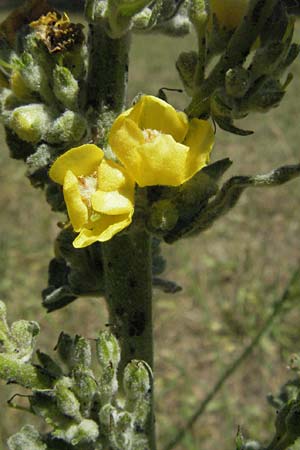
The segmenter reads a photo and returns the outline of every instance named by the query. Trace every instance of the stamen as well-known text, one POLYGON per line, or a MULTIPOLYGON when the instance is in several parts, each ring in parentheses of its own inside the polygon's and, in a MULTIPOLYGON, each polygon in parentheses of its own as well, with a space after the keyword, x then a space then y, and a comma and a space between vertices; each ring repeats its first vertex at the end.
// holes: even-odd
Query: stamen
POLYGON ((144 136, 146 142, 152 142, 155 138, 161 134, 158 130, 152 129, 143 129, 142 132, 144 136))
POLYGON ((96 192, 97 188, 97 172, 95 171, 92 175, 86 176, 78 176, 79 185, 79 189, 82 199, 87 206, 91 208, 91 199, 92 195, 96 192))

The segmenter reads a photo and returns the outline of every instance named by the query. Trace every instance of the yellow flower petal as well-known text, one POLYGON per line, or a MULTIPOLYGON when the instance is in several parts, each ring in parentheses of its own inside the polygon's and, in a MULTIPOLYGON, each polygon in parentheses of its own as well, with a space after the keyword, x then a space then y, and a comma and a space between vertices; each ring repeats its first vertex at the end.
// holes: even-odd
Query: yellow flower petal
POLYGON ((202 120, 196 119, 191 119, 188 133, 184 142, 185 145, 189 147, 189 150, 185 168, 185 177, 184 181, 186 181, 191 178, 191 177, 208 163, 210 155, 214 142, 214 131, 212 126, 209 121, 202 120))
POLYGON ((142 187, 154 185, 163 185, 178 186, 183 182, 183 178, 185 174, 184 170, 188 151, 188 147, 179 143, 175 142, 173 138, 169 135, 160 135, 151 142, 143 144, 133 149, 125 155, 123 155, 123 163, 131 177, 142 187))
POLYGON ((109 143, 114 152, 122 163, 122 155, 130 151, 135 147, 144 143, 145 139, 142 132, 134 121, 128 118, 127 112, 124 112, 116 119, 112 126, 109 137, 109 143))
POLYGON ((92 205, 93 209, 97 212, 102 213, 109 215, 118 215, 127 213, 133 211, 133 204, 131 200, 117 191, 107 192, 101 191, 97 191, 92 197, 92 205))
POLYGON ((70 169, 74 175, 79 176, 86 176, 91 174, 96 171, 104 155, 103 151, 100 148, 93 144, 84 144, 84 145, 77 147, 71 149, 59 157, 53 164, 49 172, 49 175, 52 180, 60 184, 63 184, 66 173, 70 169))
POLYGON ((178 142, 182 142, 188 130, 188 119, 185 113, 176 111, 170 104, 154 96, 142 96, 141 98, 131 110, 127 117, 135 122, 136 122, 140 129, 144 130, 145 129, 157 130, 164 134, 169 134, 178 142))
POLYGON ((221 27, 225 27, 229 29, 236 28, 241 22, 244 16, 247 12, 249 0, 210 0, 211 13, 216 15, 217 18, 221 27))
POLYGON ((122 214, 113 216, 103 215, 99 220, 94 223, 93 227, 89 229, 85 228, 83 229, 73 242, 73 246, 76 248, 82 248, 90 245, 97 241, 104 242, 109 240, 116 234, 125 228, 131 223, 132 219, 132 214, 122 214))
POLYGON ((72 173, 69 169, 65 175, 63 187, 64 196, 70 220, 75 231, 80 231, 85 224, 87 223, 88 219, 88 208, 82 200, 80 193, 77 177, 72 173))
POLYGON ((98 170, 98 188, 92 197, 92 206, 95 211, 111 215, 115 215, 127 213, 133 213, 134 191, 134 182, 120 165, 112 161, 104 159, 101 163, 98 170))
POLYGON ((126 173, 124 168, 118 164, 110 160, 103 159, 98 169, 98 189, 104 191, 114 191, 119 189, 123 187, 128 183, 133 184, 133 182, 126 173))

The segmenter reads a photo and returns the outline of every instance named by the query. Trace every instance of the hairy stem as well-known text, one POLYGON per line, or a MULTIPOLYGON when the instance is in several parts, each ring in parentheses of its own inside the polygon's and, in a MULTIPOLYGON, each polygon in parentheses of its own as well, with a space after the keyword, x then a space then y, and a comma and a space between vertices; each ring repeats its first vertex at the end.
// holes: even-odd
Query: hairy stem
MULTIPOLYGON (((116 235, 113 239, 103 244, 103 254, 107 301, 110 315, 110 326, 118 339, 121 346, 120 381, 125 367, 132 359, 144 360, 153 370, 153 346, 152 323, 152 281, 151 258, 151 239, 145 231, 135 230, 120 236, 116 235)), ((155 450, 154 418, 153 409, 153 395, 152 398, 151 412, 148 425, 148 437, 151 450, 155 450)))
POLYGON ((95 143, 102 146, 106 144, 107 140, 107 135, 111 125, 115 118, 124 108, 126 98, 126 94, 128 75, 128 58, 130 39, 129 33, 118 39, 111 39, 106 33, 104 24, 101 22, 96 24, 93 23, 89 25, 89 63, 87 83, 86 106, 87 112, 91 115, 90 119, 92 124, 92 136, 95 143))

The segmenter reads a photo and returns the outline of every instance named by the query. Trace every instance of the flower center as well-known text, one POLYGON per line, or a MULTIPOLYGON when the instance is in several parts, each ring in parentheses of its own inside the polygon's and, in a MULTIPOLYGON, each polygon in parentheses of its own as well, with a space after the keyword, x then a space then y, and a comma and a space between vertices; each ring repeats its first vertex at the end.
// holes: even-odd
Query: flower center
POLYGON ((97 172, 95 171, 92 175, 86 176, 78 176, 79 188, 80 194, 85 204, 89 207, 91 207, 91 199, 92 195, 96 192, 97 188, 97 172))
POLYGON ((155 138, 161 134, 158 130, 152 129, 143 129, 142 132, 146 142, 149 143, 153 141, 154 141, 155 138))

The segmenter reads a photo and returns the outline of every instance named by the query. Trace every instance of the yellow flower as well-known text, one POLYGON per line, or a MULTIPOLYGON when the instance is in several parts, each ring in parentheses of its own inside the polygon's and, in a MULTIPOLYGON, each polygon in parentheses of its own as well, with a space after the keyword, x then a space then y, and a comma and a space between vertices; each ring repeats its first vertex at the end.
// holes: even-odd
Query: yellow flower
POLYGON ((186 181, 207 164, 214 140, 214 133, 211 125, 208 121, 193 119, 189 122, 185 113, 176 111, 173 107, 164 101, 152 96, 142 96, 135 106, 121 114, 114 122, 110 131, 109 142, 112 149, 129 174, 137 183, 141 187, 156 185, 178 186, 186 181))
POLYGON ((241 22, 246 13, 248 8, 249 0, 210 0, 210 6, 211 14, 215 14, 218 20, 220 26, 225 28, 232 29, 236 28, 241 22))
POLYGON ((52 180, 62 185, 66 204, 71 223, 75 231, 80 233, 73 242, 74 247, 79 248, 85 247, 97 241, 103 242, 108 240, 125 228, 131 223, 134 209, 134 183, 123 168, 115 162, 105 159, 103 151, 94 144, 86 144, 67 151, 55 161, 50 170, 49 175, 52 180))

